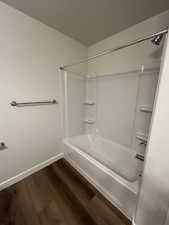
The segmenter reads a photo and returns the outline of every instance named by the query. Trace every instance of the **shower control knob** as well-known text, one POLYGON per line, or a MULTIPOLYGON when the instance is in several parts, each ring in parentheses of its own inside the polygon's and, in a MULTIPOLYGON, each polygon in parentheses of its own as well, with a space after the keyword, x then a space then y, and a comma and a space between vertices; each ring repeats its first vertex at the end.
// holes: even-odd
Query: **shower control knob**
POLYGON ((6 147, 4 142, 0 142, 0 150, 4 150, 6 147))
POLYGON ((144 141, 140 142, 140 145, 146 146, 147 145, 147 141, 144 141))
POLYGON ((144 157, 145 159, 144 155, 140 154, 136 154, 135 158, 136 156, 136 159, 139 159, 140 161, 144 161, 144 157))

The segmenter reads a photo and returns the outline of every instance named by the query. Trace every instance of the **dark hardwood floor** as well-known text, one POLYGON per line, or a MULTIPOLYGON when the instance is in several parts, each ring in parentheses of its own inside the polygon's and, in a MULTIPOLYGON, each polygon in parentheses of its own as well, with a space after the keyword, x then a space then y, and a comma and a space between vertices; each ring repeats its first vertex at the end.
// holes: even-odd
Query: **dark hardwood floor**
POLYGON ((127 225, 132 223, 117 209, 109 202, 86 180, 73 168, 63 159, 52 165, 34 174, 20 182, 0 192, 0 225, 127 225))

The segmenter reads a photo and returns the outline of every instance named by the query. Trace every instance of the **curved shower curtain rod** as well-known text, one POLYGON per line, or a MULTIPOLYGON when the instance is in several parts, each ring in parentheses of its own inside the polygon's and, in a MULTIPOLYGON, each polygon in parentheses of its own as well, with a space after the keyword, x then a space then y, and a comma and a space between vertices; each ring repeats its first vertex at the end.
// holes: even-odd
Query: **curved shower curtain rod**
MULTIPOLYGON (((87 62, 91 61, 97 58, 111 53, 128 47, 131 46, 132 46, 145 41, 148 40, 152 39, 153 37, 157 37, 161 35, 161 36, 168 33, 168 28, 166 29, 156 33, 154 33, 150 35, 143 38, 137 39, 133 41, 125 43, 125 44, 114 48, 108 49, 98 53, 98 54, 95 55, 86 59, 82 60, 79 61, 71 64, 64 65, 60 67, 60 70, 63 70, 69 67, 81 64, 87 62)), ((162 39, 160 38, 159 37, 157 41, 162 39)), ((153 43, 153 44, 157 44, 155 42, 154 40, 153 43)), ((158 43, 157 43, 158 46, 160 44, 158 43)))

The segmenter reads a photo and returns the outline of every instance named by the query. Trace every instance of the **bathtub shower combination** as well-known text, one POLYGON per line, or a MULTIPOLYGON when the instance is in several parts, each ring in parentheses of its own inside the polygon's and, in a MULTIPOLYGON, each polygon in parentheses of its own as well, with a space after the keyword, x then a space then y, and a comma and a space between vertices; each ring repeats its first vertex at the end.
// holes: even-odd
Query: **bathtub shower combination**
POLYGON ((64 89, 64 112, 65 110, 64 125, 65 137, 63 141, 65 146, 65 156, 68 161, 93 184, 96 188, 128 217, 132 220, 135 210, 137 197, 139 190, 144 162, 144 158, 148 139, 153 107, 157 85, 160 66, 160 60, 141 65, 130 65, 130 70, 124 71, 112 72, 107 74, 95 73, 93 71, 94 66, 88 65, 88 71, 85 75, 78 72, 79 68, 75 71, 65 69, 61 71, 64 89))

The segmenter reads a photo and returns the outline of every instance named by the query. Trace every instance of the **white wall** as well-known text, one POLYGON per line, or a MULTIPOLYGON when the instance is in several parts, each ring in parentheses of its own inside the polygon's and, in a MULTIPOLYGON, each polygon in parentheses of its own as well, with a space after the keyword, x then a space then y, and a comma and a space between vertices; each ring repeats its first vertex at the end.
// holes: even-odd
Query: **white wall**
POLYGON ((0 141, 4 141, 7 145, 7 149, 0 152, 0 183, 50 158, 55 156, 61 152, 61 138, 62 136, 60 112, 61 108, 61 100, 59 94, 59 78, 58 67, 62 64, 70 63, 81 58, 85 58, 87 54, 87 48, 76 41, 37 21, 10 7, 0 2, 0 81, 0 141), (52 99, 54 98, 59 101, 60 105, 41 106, 33 107, 15 108, 10 106, 10 101, 31 101, 52 99))

